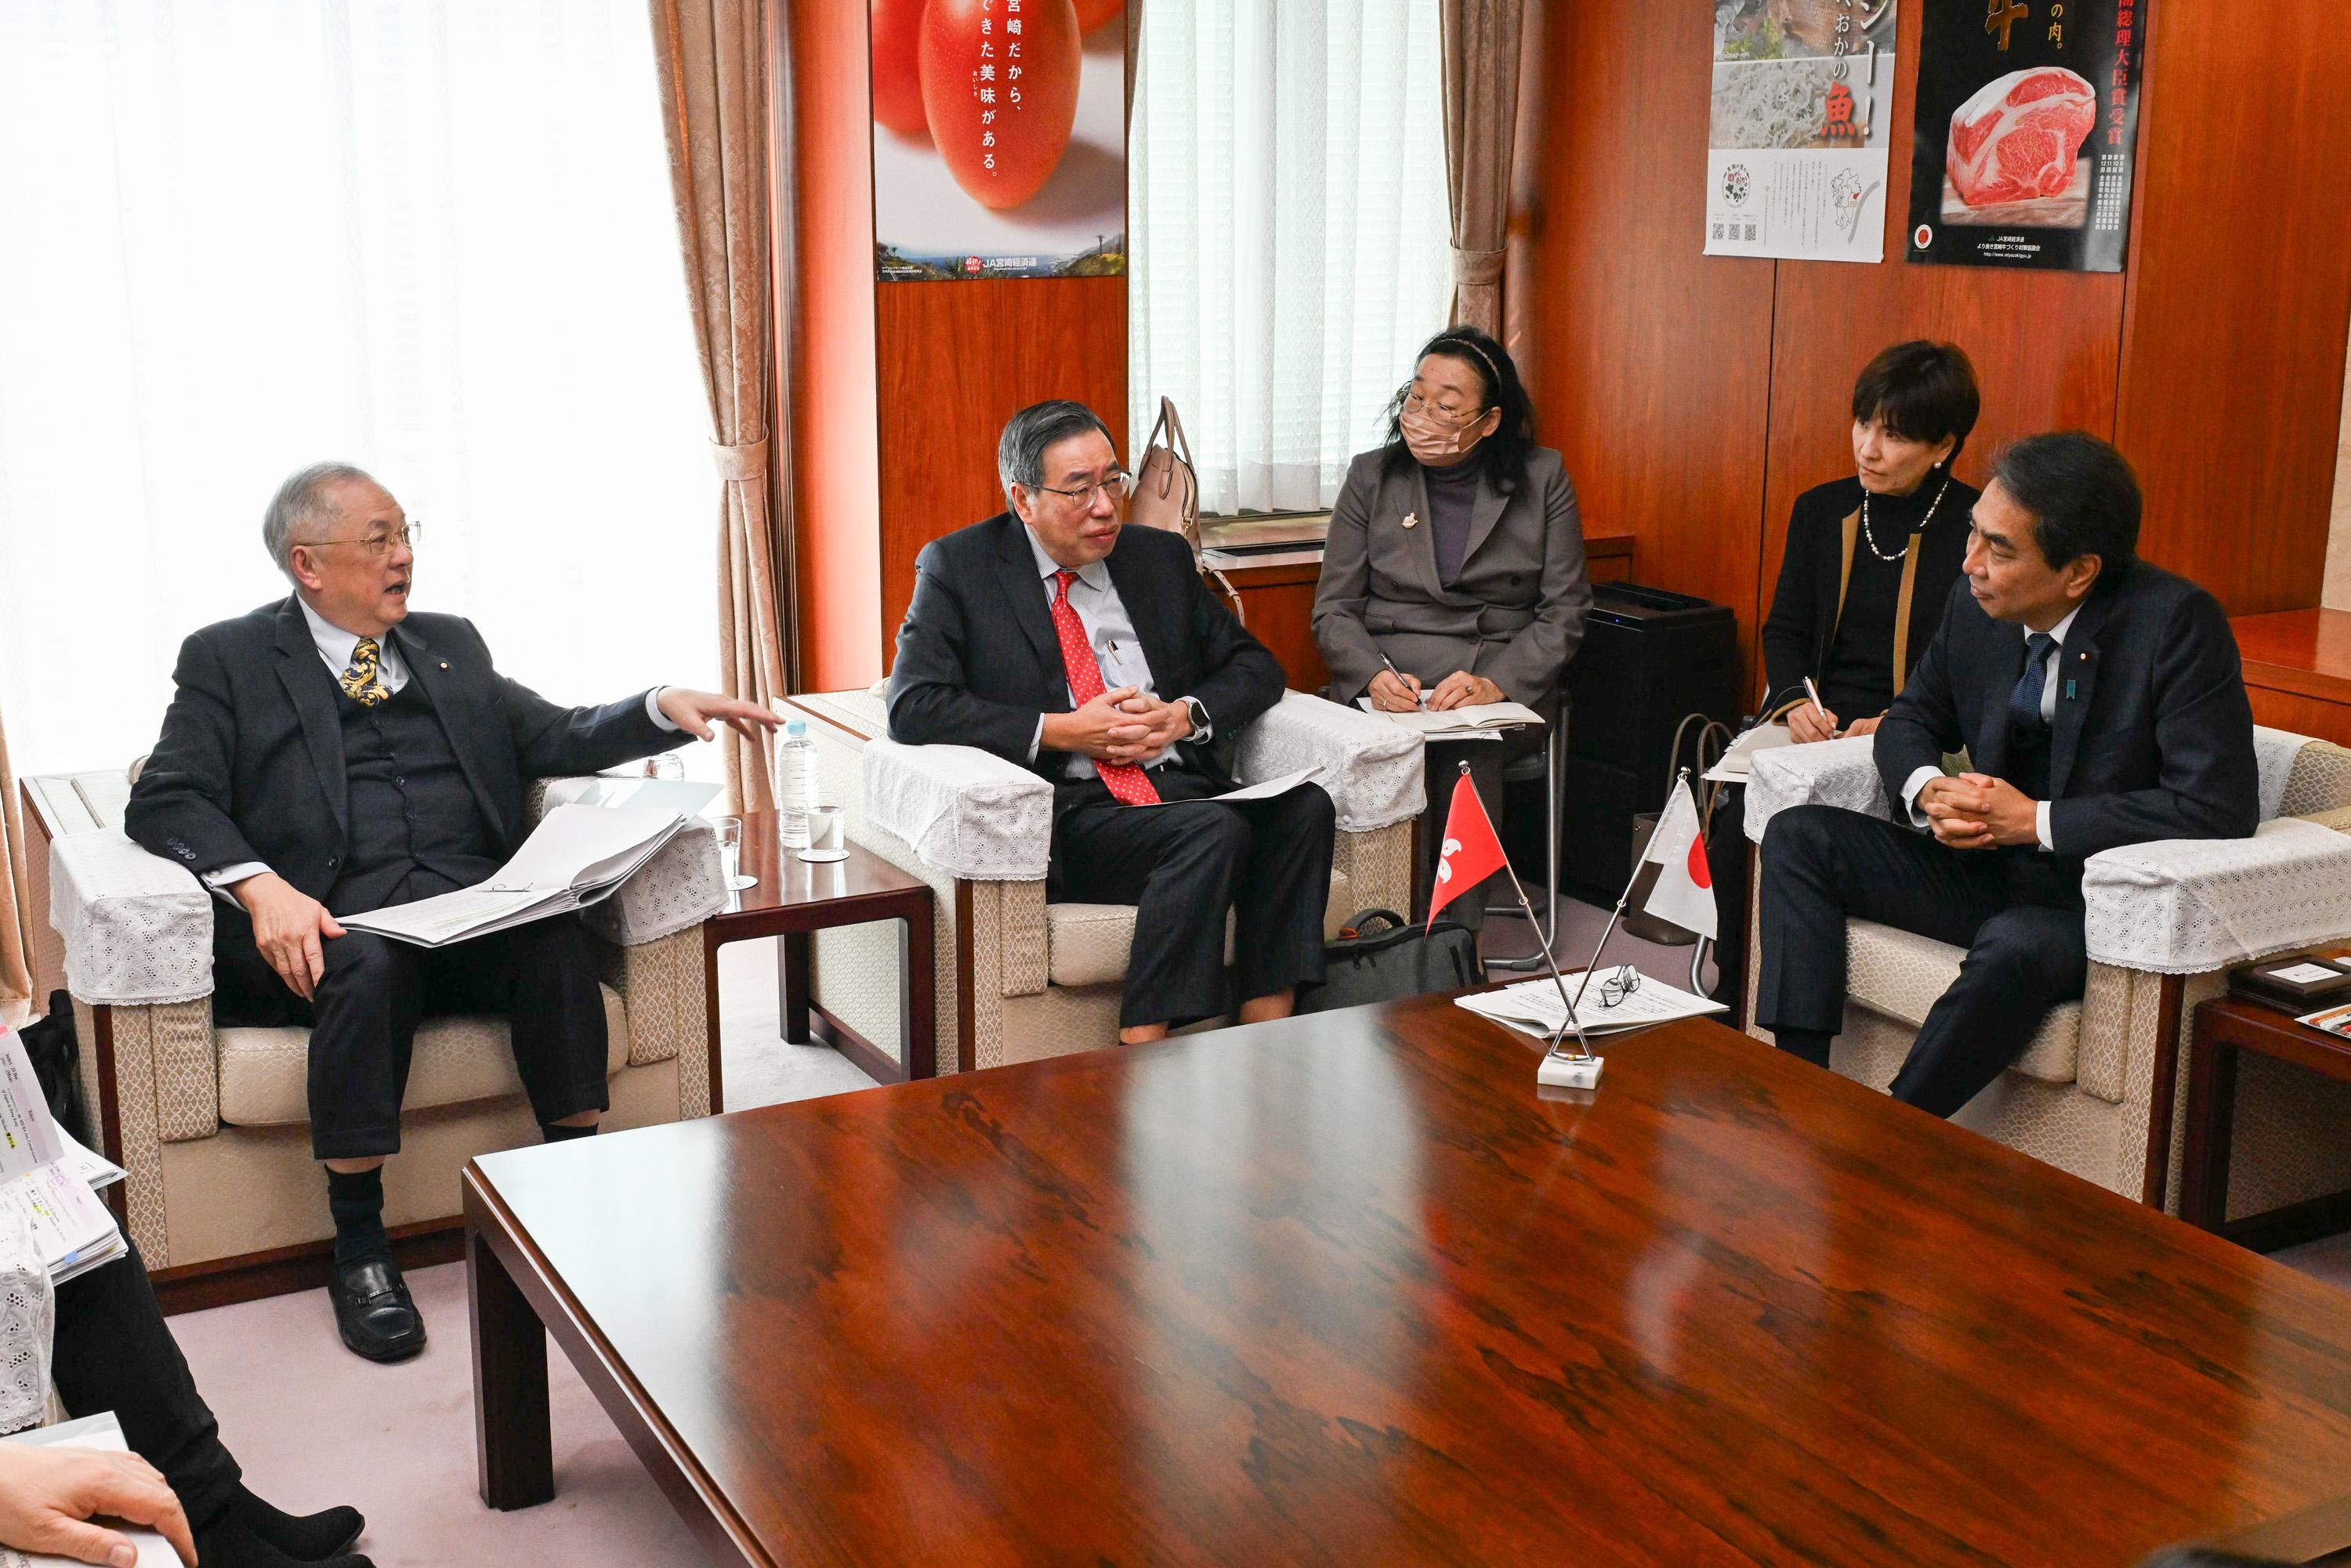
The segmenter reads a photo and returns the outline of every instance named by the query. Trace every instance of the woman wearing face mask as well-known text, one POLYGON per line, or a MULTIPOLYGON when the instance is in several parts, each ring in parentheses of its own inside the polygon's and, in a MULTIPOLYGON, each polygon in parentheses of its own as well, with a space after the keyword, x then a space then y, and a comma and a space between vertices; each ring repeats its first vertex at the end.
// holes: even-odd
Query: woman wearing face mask
MULTIPOLYGON (((1315 637, 1332 674, 1331 697, 1389 711, 1437 710, 1510 700, 1528 705, 1556 721, 1557 695, 1582 635, 1591 597, 1575 493, 1556 451, 1535 445, 1531 406, 1510 356, 1493 338, 1473 328, 1451 328, 1429 340, 1390 407, 1386 443, 1354 458, 1333 508, 1313 616, 1315 637)), ((1505 738, 1433 744, 1427 748, 1428 812, 1421 831, 1423 907, 1460 761, 1468 760, 1489 812, 1499 819, 1502 766, 1542 746, 1546 729, 1531 726, 1505 732, 1505 738)), ((1490 887, 1448 904, 1447 914, 1475 928, 1490 887)))
POLYGON ((1852 405, 1855 475, 1808 489, 1794 502, 1778 586, 1760 638, 1769 685, 1764 712, 1784 709, 1792 739, 1802 743, 1872 732, 1934 633, 1960 570, 1978 490, 1953 478, 1950 468, 1978 417, 1980 398, 1970 362, 1957 347, 1920 340, 1888 347, 1867 364, 1855 385, 1852 405), (1821 702, 1815 707, 1802 685, 1812 677, 1821 702))

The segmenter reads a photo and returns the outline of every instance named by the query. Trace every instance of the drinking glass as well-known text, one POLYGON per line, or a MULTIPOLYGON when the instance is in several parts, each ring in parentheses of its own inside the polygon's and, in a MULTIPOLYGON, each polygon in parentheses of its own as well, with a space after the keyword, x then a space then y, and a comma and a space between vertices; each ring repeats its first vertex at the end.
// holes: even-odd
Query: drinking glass
POLYGON ((740 818, 729 816, 715 819, 714 822, 722 861, 722 869, 726 886, 730 891, 738 892, 757 886, 757 877, 740 873, 740 858, 743 823, 740 818))

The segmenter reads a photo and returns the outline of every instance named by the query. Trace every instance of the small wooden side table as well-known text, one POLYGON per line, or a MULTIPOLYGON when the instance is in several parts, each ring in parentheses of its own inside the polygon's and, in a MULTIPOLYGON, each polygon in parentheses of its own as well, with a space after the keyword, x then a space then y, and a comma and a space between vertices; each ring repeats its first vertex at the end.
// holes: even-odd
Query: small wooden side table
MULTIPOLYGON (((714 1041, 720 1030, 716 953, 726 943, 778 936, 778 1002, 783 1038, 791 1043, 811 1043, 810 940, 816 931, 887 919, 900 921, 901 1011, 899 1037, 904 1061, 894 1061, 854 1033, 827 1020, 812 1038, 839 1051, 877 1081, 893 1082, 935 1075, 934 904, 930 885, 852 843, 843 843, 849 858, 830 863, 810 863, 782 848, 777 811, 745 813, 740 859, 743 873, 758 879, 756 886, 730 894, 727 906, 705 925, 707 1022, 714 1041)), ((713 1081, 713 1109, 723 1109, 718 1083, 713 1081)))
POLYGON ((2288 1012, 2236 998, 2222 998, 2199 1005, 2194 1017, 2179 1217, 2192 1225, 2218 1233, 2227 1218, 2228 1185, 2238 1058, 2241 1051, 2253 1051, 2337 1080, 2351 1081, 2351 1041, 2298 1023, 2288 1012))

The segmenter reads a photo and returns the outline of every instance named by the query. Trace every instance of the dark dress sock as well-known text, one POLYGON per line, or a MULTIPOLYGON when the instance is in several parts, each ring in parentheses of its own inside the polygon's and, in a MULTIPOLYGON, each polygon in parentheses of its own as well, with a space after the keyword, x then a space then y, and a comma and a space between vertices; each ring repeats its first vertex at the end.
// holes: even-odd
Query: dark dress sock
POLYGON ((334 1260, 338 1265, 371 1258, 390 1256, 389 1239, 381 1219, 384 1196, 381 1166, 362 1172, 346 1173, 328 1170, 329 1208, 335 1224, 334 1260))
POLYGON ((596 1125, 568 1125, 554 1124, 545 1124, 540 1126, 543 1142, 551 1144, 591 1136, 598 1131, 596 1125))

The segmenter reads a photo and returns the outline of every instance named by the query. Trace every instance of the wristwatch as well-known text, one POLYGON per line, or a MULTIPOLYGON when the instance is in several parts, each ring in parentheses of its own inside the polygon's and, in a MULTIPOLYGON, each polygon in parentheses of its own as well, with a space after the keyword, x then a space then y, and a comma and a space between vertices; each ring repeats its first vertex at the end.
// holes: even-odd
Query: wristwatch
POLYGON ((1186 695, 1181 699, 1186 707, 1192 719, 1192 729, 1185 738, 1191 743, 1203 743, 1208 738, 1211 727, 1208 713, 1196 697, 1186 695))

